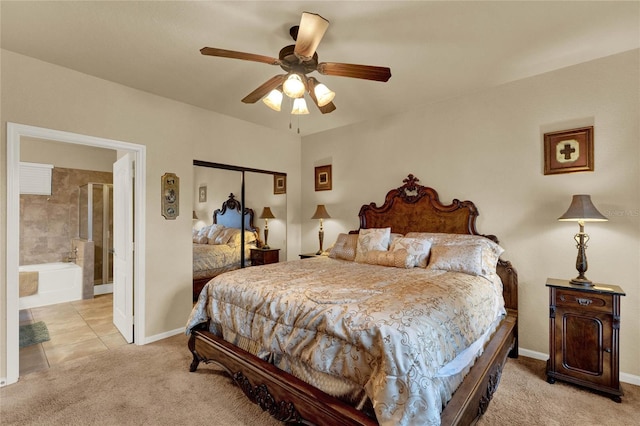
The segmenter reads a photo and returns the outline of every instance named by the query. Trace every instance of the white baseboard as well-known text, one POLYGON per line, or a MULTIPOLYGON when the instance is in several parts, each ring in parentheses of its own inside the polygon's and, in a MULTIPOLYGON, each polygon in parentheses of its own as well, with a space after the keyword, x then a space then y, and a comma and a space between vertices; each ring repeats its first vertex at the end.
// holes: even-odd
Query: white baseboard
POLYGON ((185 332, 185 328, 180 328, 172 330, 162 333, 153 336, 149 336, 145 338, 143 342, 137 343, 136 341, 136 344, 140 344, 142 345, 151 343, 167 338, 180 334, 185 332))
MULTIPOLYGON (((519 355, 535 359, 546 361, 549 357, 548 353, 543 353, 534 351, 518 347, 519 355)), ((640 386, 640 376, 634 375, 628 373, 620 372, 619 376, 620 382, 628 383, 633 385, 640 386)))
POLYGON ((105 284, 95 285, 94 288, 94 296, 113 293, 113 284, 111 283, 109 284, 105 284))

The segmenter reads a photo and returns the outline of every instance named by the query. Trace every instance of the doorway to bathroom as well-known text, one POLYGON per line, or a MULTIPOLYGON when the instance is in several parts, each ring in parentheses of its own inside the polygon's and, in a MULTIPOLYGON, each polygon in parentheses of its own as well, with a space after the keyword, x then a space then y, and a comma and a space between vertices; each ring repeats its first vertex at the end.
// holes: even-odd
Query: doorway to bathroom
MULTIPOLYGON (((144 225, 146 172, 146 150, 144 146, 125 142, 11 123, 7 124, 7 292, 5 309, 7 320, 5 354, 7 362, 7 385, 16 382, 19 376, 19 342, 18 335, 19 313, 18 276, 20 237, 20 142, 29 138, 53 141, 79 146, 103 148, 116 151, 119 159, 116 163, 123 164, 127 172, 128 180, 119 182, 120 192, 124 197, 116 195, 115 210, 125 212, 115 219, 112 234, 116 240, 114 245, 128 250, 114 255, 126 260, 120 273, 110 274, 122 278, 113 282, 113 322, 116 323, 116 313, 119 319, 117 326, 126 341, 144 345, 144 308, 144 253, 145 229, 144 225), (122 242, 122 234, 126 235, 131 230, 129 240, 122 242), (135 320, 133 315, 134 307, 136 314, 135 320), (119 234, 121 243, 117 243, 119 234)), ((70 257, 77 255, 72 251, 70 257)))

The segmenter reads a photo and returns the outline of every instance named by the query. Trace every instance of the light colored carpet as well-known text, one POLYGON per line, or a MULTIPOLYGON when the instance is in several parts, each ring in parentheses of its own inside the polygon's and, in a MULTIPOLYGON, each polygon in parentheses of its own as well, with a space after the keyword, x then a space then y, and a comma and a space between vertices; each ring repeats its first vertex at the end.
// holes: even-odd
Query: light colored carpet
MULTIPOLYGON (((88 358, 71 361, 22 377, 18 383, 0 389, 0 424, 5 425, 265 425, 280 425, 257 406, 247 401, 244 395, 222 371, 211 365, 200 365, 195 373, 187 372, 192 358, 186 346, 187 338, 181 335, 143 346, 128 345, 88 358)), ((558 382, 552 386, 545 382, 544 362, 521 357, 507 362, 500 385, 485 416, 478 422, 481 426, 504 425, 636 425, 640 414, 640 387, 623 384, 625 394, 622 404, 618 404, 605 397, 558 382)))

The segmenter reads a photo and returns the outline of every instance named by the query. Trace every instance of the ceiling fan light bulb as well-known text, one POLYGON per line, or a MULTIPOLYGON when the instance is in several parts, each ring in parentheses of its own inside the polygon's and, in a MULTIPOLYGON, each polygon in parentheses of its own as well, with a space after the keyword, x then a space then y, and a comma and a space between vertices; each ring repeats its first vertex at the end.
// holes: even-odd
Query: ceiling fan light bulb
POLYGON ((282 92, 276 89, 274 89, 262 100, 267 106, 275 111, 281 111, 281 107, 283 96, 282 92))
POLYGON ((332 91, 325 85, 321 83, 316 85, 314 90, 317 101, 318 106, 323 107, 330 103, 335 97, 335 92, 332 91))
POLYGON ((299 98, 303 95, 305 91, 305 87, 304 83, 301 78, 298 74, 292 73, 283 84, 283 92, 289 97, 294 99, 299 98))
POLYGON ((302 97, 298 98, 294 99, 293 107, 291 113, 291 114, 296 115, 304 115, 309 114, 309 111, 307 107, 305 99, 302 97))

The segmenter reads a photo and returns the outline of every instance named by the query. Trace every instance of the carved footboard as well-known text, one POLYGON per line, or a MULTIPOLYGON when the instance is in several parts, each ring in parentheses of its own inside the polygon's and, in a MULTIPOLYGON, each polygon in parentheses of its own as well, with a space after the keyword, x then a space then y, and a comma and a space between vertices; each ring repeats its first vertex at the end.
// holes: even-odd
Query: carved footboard
POLYGON ((241 349, 206 331, 193 331, 189 343, 189 347, 194 357, 189 371, 195 371, 200 362, 214 363, 222 367, 232 378, 235 383, 241 388, 248 398, 277 419, 282 421, 301 424, 334 425, 377 425, 376 421, 368 417, 363 413, 311 386, 291 375, 241 349))
MULTIPOLYGON (((354 408, 241 349, 206 331, 194 330, 189 341, 189 348, 193 355, 190 371, 195 372, 200 362, 214 363, 222 367, 243 391, 249 399, 280 421, 302 424, 331 425, 376 425, 377 422, 354 408)), ((503 367, 509 353, 516 345, 516 314, 510 311, 502 322, 487 345, 484 352, 453 396, 442 413, 442 425, 470 425, 486 411, 490 401, 499 383, 503 367)))

